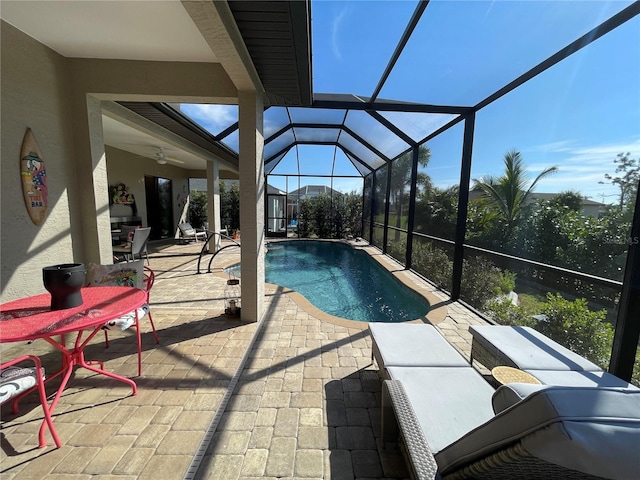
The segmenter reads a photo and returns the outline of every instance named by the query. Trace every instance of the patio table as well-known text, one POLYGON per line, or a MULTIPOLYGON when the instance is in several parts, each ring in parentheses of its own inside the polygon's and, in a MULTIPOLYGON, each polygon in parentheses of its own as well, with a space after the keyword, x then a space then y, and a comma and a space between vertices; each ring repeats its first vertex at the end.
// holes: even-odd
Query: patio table
MULTIPOLYGON (((62 374, 62 381, 50 406, 52 413, 76 365, 130 385, 135 396, 137 392, 135 381, 105 370, 102 362, 87 362, 84 357, 84 349, 106 322, 133 311, 137 313, 137 309, 146 302, 146 292, 137 288, 106 286, 85 288, 81 290, 83 302, 80 306, 61 310, 50 310, 51 295, 46 293, 14 300, 0 305, 0 343, 4 343, 42 339, 49 343, 62 353, 62 366, 60 370, 47 377, 46 382, 62 374), (65 346, 65 335, 76 333, 76 338, 72 347, 65 346), (83 341, 84 331, 90 332, 83 341), (58 335, 60 340, 55 340, 58 335)), ((44 422, 41 429, 45 427, 44 422)))

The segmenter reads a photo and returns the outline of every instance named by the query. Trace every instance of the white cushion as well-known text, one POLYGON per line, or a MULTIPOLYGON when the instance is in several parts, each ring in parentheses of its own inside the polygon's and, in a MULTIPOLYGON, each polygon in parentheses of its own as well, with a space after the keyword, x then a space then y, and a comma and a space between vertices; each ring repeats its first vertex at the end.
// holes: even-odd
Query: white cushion
POLYGON ((495 413, 497 414, 517 403, 533 393, 549 386, 603 387, 621 389, 640 390, 635 386, 613 375, 606 372, 549 371, 535 370, 528 370, 527 372, 532 374, 541 381, 544 385, 513 383, 501 386, 497 389, 492 397, 492 405, 495 413))
MULTIPOLYGON (((4 403, 15 396, 35 386, 37 382, 36 367, 23 367, 11 366, 0 370, 0 403, 4 403)), ((43 377, 44 379, 44 369, 42 369, 43 377)))
POLYGON ((494 416, 491 404, 491 397, 494 390, 474 368, 468 367, 389 367, 388 372, 391 379, 400 381, 414 410, 430 449, 434 454, 494 416))
MULTIPOLYGON (((133 311, 116 319, 111 320, 105 323, 102 328, 104 330, 113 330, 118 329, 123 331, 126 330, 135 324, 135 312, 133 311)), ((145 304, 137 309, 138 315, 138 320, 142 319, 149 311, 149 304, 145 304)))
POLYGON ((541 333, 529 327, 511 326, 470 326, 469 330, 473 337, 473 341, 478 342, 490 351, 497 350, 501 352, 506 356, 519 368, 523 370, 533 370, 602 371, 600 367, 547 337, 541 333))
POLYGON ((605 387, 629 389, 637 389, 639 388, 607 372, 599 371, 562 371, 540 370, 525 370, 529 373, 533 375, 544 384, 548 385, 565 386, 605 387))
POLYGON ((379 365, 382 369, 391 366, 450 366, 469 367, 469 364, 461 354, 456 351, 432 325, 425 324, 387 323, 369 323, 369 330, 382 358, 383 365, 379 365))

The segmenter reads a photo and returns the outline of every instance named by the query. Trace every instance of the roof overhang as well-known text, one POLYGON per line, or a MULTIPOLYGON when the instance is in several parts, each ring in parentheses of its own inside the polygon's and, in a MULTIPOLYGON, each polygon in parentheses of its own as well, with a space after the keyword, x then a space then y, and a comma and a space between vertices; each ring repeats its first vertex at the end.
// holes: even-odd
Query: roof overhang
POLYGON ((266 95, 265 104, 275 106, 310 106, 312 102, 311 29, 310 0, 282 1, 229 1, 228 4, 247 49, 265 90, 266 95))

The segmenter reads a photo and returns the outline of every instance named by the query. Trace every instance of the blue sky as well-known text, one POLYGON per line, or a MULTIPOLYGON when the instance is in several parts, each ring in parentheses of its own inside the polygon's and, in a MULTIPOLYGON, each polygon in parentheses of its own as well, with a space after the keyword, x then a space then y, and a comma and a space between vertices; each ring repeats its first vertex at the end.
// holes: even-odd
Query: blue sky
MULTIPOLYGON (((640 157, 640 21, 637 17, 479 112, 476 121, 472 177, 501 174, 503 154, 510 149, 520 150, 533 177, 547 166, 557 165, 560 172, 538 184, 538 192, 555 192, 573 189, 598 201, 615 202, 616 188, 598 183, 615 168, 613 160, 619 152, 630 152, 633 158, 640 157)), ((380 94, 380 98, 438 104, 472 106, 628 5, 629 1, 442 1, 432 0, 380 94)), ((364 96, 372 94, 416 5, 414 1, 314 1, 312 7, 313 90, 317 93, 351 93, 364 96)), ((432 152, 429 172, 437 186, 445 186, 458 183, 462 128, 458 127, 428 144, 432 152)), ((224 124, 237 118, 237 107, 219 106, 191 107, 203 122, 224 124)), ((325 161, 327 153, 319 150, 317 154, 305 152, 305 161, 325 161)), ((341 189, 349 190, 355 181, 350 179, 341 189)), ((424 116, 424 122, 434 121, 424 116)))

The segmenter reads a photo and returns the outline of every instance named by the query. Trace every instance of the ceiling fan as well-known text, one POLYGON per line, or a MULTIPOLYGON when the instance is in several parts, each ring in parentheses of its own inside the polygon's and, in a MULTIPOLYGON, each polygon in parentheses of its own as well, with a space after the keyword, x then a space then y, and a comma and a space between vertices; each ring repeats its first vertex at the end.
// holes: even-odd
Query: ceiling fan
POLYGON ((167 164, 168 162, 172 162, 180 164, 184 163, 185 162, 176 158, 170 157, 168 157, 165 153, 163 147, 156 147, 158 148, 158 152, 156 152, 155 157, 157 163, 161 165, 167 164))

